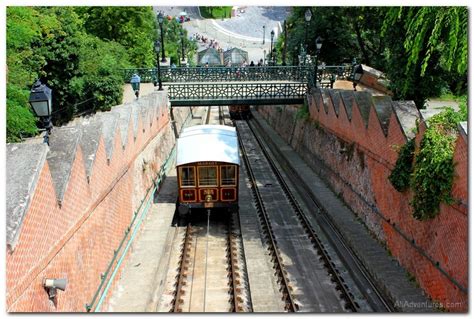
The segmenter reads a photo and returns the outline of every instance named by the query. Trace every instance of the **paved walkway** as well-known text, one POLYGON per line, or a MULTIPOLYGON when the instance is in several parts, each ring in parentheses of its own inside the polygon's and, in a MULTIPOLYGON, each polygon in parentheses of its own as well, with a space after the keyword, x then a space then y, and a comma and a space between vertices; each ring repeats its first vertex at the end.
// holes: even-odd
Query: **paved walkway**
MULTIPOLYGON (((244 12, 239 11, 238 16, 228 19, 201 19, 199 12, 198 7, 153 7, 155 12, 162 11, 167 15, 176 16, 182 11, 186 11, 191 20, 183 24, 190 36, 196 32, 210 39, 217 40, 220 46, 224 51, 236 47, 241 48, 248 51, 250 61, 256 62, 264 57, 264 50, 268 53, 270 50, 270 35, 271 29, 275 29, 277 34, 274 39, 275 41, 282 28, 279 26, 290 12, 290 7, 259 7, 251 6, 243 8, 244 12), (266 26, 265 30, 266 35, 265 44, 263 44, 263 25, 266 26)), ((207 45, 198 43, 198 52, 208 47, 207 45)))
MULTIPOLYGON (((123 95, 122 104, 129 103, 135 100, 136 98, 133 90, 131 86, 131 84, 124 84, 123 87, 123 95)), ((153 83, 141 83, 140 86, 140 96, 138 97, 142 97, 151 93, 156 90, 153 83)))

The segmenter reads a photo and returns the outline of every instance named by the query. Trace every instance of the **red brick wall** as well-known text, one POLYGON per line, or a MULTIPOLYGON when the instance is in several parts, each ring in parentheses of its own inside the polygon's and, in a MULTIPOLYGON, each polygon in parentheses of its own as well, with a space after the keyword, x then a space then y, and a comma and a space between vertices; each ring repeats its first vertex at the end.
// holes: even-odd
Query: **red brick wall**
POLYGON ((118 128, 115 135, 114 152, 110 161, 107 160, 103 138, 100 140, 89 184, 86 178, 82 150, 78 147, 67 188, 61 206, 58 205, 49 166, 46 162, 40 174, 37 186, 24 220, 19 238, 14 250, 6 252, 6 307, 9 312, 41 311, 85 311, 85 304, 90 302, 100 283, 100 274, 105 272, 133 216, 133 212, 137 209, 147 190, 152 184, 152 179, 159 170, 174 144, 174 136, 169 123, 167 108, 167 100, 162 96, 155 101, 163 106, 158 114, 150 114, 150 118, 145 120, 140 117, 136 139, 134 139, 133 122, 129 125, 127 146, 123 149, 118 128), (68 284, 65 291, 58 291, 57 306, 50 302, 42 284, 43 278, 68 278, 68 284))
MULTIPOLYGON (((401 194, 395 190, 388 179, 398 156, 394 146, 405 144, 406 138, 394 112, 391 116, 387 137, 383 133, 374 108, 370 111, 368 126, 365 126, 357 106, 353 105, 352 118, 350 122, 342 103, 337 116, 331 103, 325 111, 320 93, 309 98, 310 119, 306 121, 296 117, 297 106, 274 107, 260 107, 259 111, 287 142, 313 167, 322 167, 320 174, 366 224, 379 240, 384 241, 391 252, 409 272, 415 276, 417 281, 433 300, 440 302, 450 311, 467 311, 467 294, 463 292, 428 259, 423 254, 429 256, 434 263, 439 262, 439 267, 463 287, 468 287, 467 236, 467 143, 463 137, 458 137, 454 159, 456 163, 456 178, 452 193, 455 198, 460 200, 465 204, 448 206, 442 204, 440 214, 434 219, 427 221, 418 221, 413 218, 410 203, 412 193, 401 194), (407 240, 400 233, 408 236, 407 240)), ((420 123, 420 132, 416 139, 419 143, 424 132, 424 124, 420 123)))

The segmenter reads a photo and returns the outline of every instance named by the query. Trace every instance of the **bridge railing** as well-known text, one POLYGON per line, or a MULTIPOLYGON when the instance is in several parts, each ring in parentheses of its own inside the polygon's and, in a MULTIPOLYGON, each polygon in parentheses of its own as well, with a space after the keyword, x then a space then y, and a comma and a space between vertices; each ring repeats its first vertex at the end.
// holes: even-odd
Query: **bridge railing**
POLYGON ((249 83, 241 83, 230 82, 226 83, 173 83, 168 86, 168 93, 170 101, 176 105, 180 104, 185 105, 187 101, 201 101, 205 103, 208 101, 215 101, 219 100, 228 104, 236 104, 243 100, 253 104, 258 104, 259 100, 268 100, 283 101, 303 99, 308 87, 306 83, 285 82, 249 83))
MULTIPOLYGON (((304 66, 277 66, 253 67, 248 66, 244 67, 178 67, 174 68, 166 67, 160 67, 162 83, 170 82, 175 83, 204 82, 218 82, 241 81, 283 81, 306 82, 309 80, 311 68, 304 66)), ((123 69, 124 82, 129 82, 134 73, 138 74, 141 78, 141 82, 155 82, 157 78, 157 72, 156 68, 141 68, 137 69, 123 69)))
MULTIPOLYGON (((303 83, 307 83, 313 87, 315 83, 315 72, 314 63, 302 66, 293 66, 235 67, 178 67, 174 68, 166 67, 160 67, 162 83, 218 82, 224 82, 275 81, 287 81, 303 83)), ((349 64, 334 66, 328 66, 320 64, 317 71, 317 79, 318 85, 324 86, 337 80, 350 80, 352 76, 353 66, 349 64)), ((134 69, 123 69, 123 73, 124 81, 128 83, 133 74, 139 74, 142 83, 149 82, 157 82, 157 68, 136 68, 134 69)))

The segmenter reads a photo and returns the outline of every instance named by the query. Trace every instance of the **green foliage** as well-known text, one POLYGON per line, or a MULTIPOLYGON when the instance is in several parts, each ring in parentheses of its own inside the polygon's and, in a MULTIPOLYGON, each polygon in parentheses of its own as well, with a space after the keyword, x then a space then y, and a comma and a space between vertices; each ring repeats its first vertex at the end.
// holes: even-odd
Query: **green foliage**
POLYGON ((121 103, 123 82, 121 77, 120 68, 154 66, 156 61, 152 43, 156 37, 156 24, 154 15, 151 7, 7 7, 7 141, 15 142, 26 136, 30 136, 37 133, 34 117, 31 112, 28 102, 29 91, 34 80, 38 78, 52 89, 53 105, 53 124, 57 125, 69 121, 74 114, 84 111, 107 110, 112 106, 121 103))
POLYGON ((439 213, 439 207, 440 203, 452 203, 451 191, 454 177, 454 164, 453 159, 456 136, 456 129, 457 125, 461 119, 462 115, 450 108, 432 117, 428 122, 428 127, 420 144, 420 148, 416 156, 411 186, 415 191, 412 205, 414 210, 413 217, 419 220, 425 220, 433 218, 439 213))
MULTIPOLYGON (((311 7, 313 17, 308 24, 304 19, 304 13, 308 7, 295 7, 287 20, 288 29, 287 50, 287 64, 297 64, 302 44, 307 46, 307 52, 314 56, 316 52, 315 40, 319 35, 324 39, 318 60, 329 65, 335 65, 351 62, 354 57, 361 62, 384 72, 390 82, 390 88, 394 94, 394 99, 414 100, 418 108, 423 108, 426 98, 439 96, 446 87, 456 95, 461 95, 467 93, 467 7, 311 7)), ((276 42, 278 61, 281 62, 284 36, 280 35, 276 42)))
POLYGON ((165 19, 163 25, 164 36, 165 42, 165 51, 167 59, 170 59, 171 63, 179 64, 179 60, 181 59, 182 49, 182 42, 181 33, 183 33, 183 39, 185 50, 185 54, 189 62, 193 61, 193 59, 198 47, 196 42, 190 40, 186 29, 183 28, 181 24, 174 19, 169 20, 165 19))
POLYGON ((21 137, 34 136, 37 132, 37 130, 34 116, 30 110, 26 105, 28 105, 29 91, 21 89, 21 88, 15 85, 10 85, 7 89, 7 142, 12 143, 21 141, 21 137))
POLYGON ((419 108, 422 108, 427 97, 438 96, 442 93, 443 88, 447 85, 457 94, 461 94, 467 90, 467 8, 463 7, 400 7, 398 8, 387 8, 381 33, 387 46, 387 65, 384 71, 386 72, 391 81, 391 87, 396 99, 413 99, 419 108), (399 46, 402 39, 404 46, 399 46))
MULTIPOLYGON (((287 64, 297 64, 301 46, 307 44, 307 53, 314 55, 316 51, 315 39, 320 36, 324 39, 323 46, 320 52, 318 60, 323 61, 329 65, 340 64, 344 62, 350 62, 355 55, 356 57, 358 50, 349 23, 350 16, 346 12, 346 8, 340 7, 312 7, 312 18, 308 25, 303 18, 307 7, 294 7, 291 13, 287 20, 288 35, 287 44, 287 64)), ((280 58, 283 48, 283 35, 280 35, 276 42, 277 54, 280 58)))
POLYGON ((298 110, 296 114, 296 118, 305 120, 309 119, 310 113, 309 115, 309 110, 308 105, 306 99, 305 99, 304 103, 298 110))
POLYGON ((415 152, 415 144, 414 139, 409 140, 400 150, 396 165, 389 178, 392 184, 398 191, 402 192, 406 190, 410 187, 414 192, 414 196, 411 202, 413 209, 413 217, 418 220, 426 220, 434 218, 439 212, 440 203, 452 203, 451 191, 454 177, 454 164, 453 160, 455 143, 457 136, 457 126, 460 121, 464 121, 466 115, 462 111, 456 112, 451 108, 446 108, 444 111, 434 116, 428 120, 428 125, 420 144, 419 150, 415 152))
POLYGON ((79 68, 83 74, 74 78, 73 87, 79 92, 79 99, 82 101, 91 101, 91 103, 81 104, 76 108, 75 112, 80 112, 91 108, 94 110, 109 110, 111 106, 116 105, 121 103, 123 87, 123 81, 120 69, 130 67, 128 60, 128 54, 125 48, 121 45, 115 42, 106 42, 94 37, 89 36, 84 38, 79 53, 80 62, 79 68), (96 56, 101 56, 101 59, 97 60, 96 56))
POLYGON ((415 145, 415 141, 413 137, 405 144, 400 148, 398 158, 394 168, 391 173, 389 179, 392 184, 397 191, 402 192, 406 191, 410 186, 410 181, 411 175, 413 171, 413 164, 415 145))
POLYGON ((209 7, 199 7, 200 12, 203 18, 215 19, 224 18, 230 18, 231 14, 232 6, 211 6, 209 7))
POLYGON ((153 43, 157 36, 156 30, 157 24, 153 11, 151 7, 85 7, 76 9, 84 18, 86 31, 104 40, 119 42, 125 48, 126 48, 130 58, 130 62, 135 66, 140 67, 150 67, 154 66, 156 61, 153 43))

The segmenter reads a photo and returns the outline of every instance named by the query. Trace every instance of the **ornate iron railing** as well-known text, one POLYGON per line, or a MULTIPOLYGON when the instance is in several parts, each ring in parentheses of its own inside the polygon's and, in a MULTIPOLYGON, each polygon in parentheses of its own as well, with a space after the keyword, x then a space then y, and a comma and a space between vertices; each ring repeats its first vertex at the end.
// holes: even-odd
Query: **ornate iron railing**
MULTIPOLYGON (((161 67, 161 79, 163 83, 213 82, 244 81, 284 81, 307 82, 309 79, 311 68, 306 66, 278 66, 252 67, 248 66, 246 67, 179 67, 180 68, 161 67)), ((156 68, 143 69, 124 69, 124 81, 128 83, 134 73, 138 74, 141 78, 141 82, 155 82, 157 78, 156 68)))
MULTIPOLYGON (((149 82, 153 83, 157 81, 157 69, 155 68, 130 68, 128 69, 122 69, 123 73, 123 79, 125 83, 129 83, 131 78, 133 74, 136 74, 140 76, 141 83, 149 83, 149 82)), ((159 69, 163 72, 168 67, 162 67, 159 69)))
POLYGON ((303 99, 307 91, 308 87, 307 83, 296 83, 286 82, 274 83, 249 82, 241 83, 196 83, 178 84, 174 83, 167 86, 169 99, 172 105, 190 105, 190 103, 199 103, 193 105, 198 105, 205 104, 211 101, 223 104, 237 104, 244 102, 247 104, 259 104, 264 101, 268 103, 269 100, 284 102, 290 102, 303 99))

